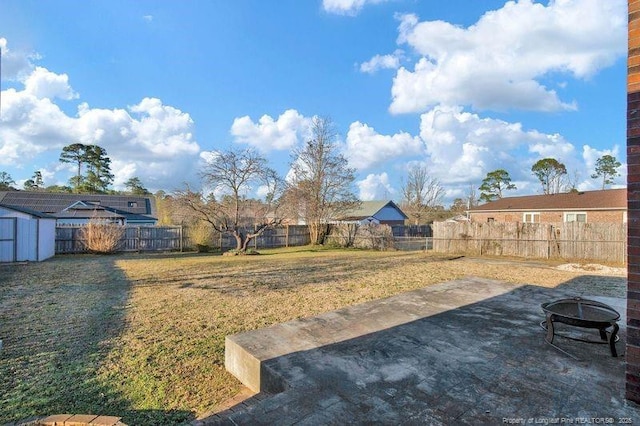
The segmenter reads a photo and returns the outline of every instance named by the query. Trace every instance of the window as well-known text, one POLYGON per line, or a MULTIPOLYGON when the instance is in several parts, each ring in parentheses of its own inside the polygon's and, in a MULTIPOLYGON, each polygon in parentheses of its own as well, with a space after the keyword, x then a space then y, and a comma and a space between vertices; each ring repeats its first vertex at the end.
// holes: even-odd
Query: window
POLYGON ((495 221, 496 220, 492 217, 489 217, 487 220, 488 223, 491 223, 495 221))
POLYGON ((540 213, 538 212, 527 212, 523 214, 523 222, 526 223, 540 223, 540 213))
POLYGON ((568 213, 564 213, 564 222, 575 222, 586 223, 587 219, 587 214, 584 212, 566 212, 568 213))

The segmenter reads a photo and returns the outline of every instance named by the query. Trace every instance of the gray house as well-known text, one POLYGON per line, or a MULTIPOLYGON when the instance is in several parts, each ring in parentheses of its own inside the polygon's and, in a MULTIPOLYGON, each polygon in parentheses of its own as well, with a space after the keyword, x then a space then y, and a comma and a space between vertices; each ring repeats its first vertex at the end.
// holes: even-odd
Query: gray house
POLYGON ((392 201, 363 201, 359 208, 349 212, 342 217, 336 219, 336 222, 343 223, 375 224, 396 225, 404 225, 405 220, 409 217, 392 201))
POLYGON ((56 193, 33 191, 0 191, 0 204, 7 206, 46 214, 56 218, 58 225, 79 225, 88 223, 92 218, 113 223, 143 226, 154 226, 158 222, 154 196, 118 195, 56 193))

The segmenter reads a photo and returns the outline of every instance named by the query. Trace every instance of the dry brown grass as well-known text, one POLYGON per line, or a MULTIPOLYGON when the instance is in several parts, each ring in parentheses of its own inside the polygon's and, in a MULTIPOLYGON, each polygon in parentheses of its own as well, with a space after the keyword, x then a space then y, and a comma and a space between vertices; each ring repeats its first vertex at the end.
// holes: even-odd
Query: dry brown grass
MULTIPOLYGON (((307 248, 273 251, 261 256, 224 257, 207 255, 135 256, 117 256, 102 261, 114 263, 110 273, 122 278, 120 287, 111 287, 112 291, 121 295, 127 301, 116 304, 114 329, 98 339, 104 349, 92 370, 96 381, 117 403, 101 404, 88 397, 88 404, 98 404, 92 412, 105 407, 119 412, 129 424, 152 424, 159 414, 165 423, 171 414, 176 422, 204 414, 239 391, 241 384, 224 370, 224 336, 383 297, 441 282, 472 275, 518 283, 552 286, 576 280, 582 273, 555 270, 551 264, 464 259, 453 260, 420 252, 388 252, 312 250, 307 248)), ((0 308, 8 307, 7 296, 0 285, 0 308)), ((107 313, 114 302, 101 303, 96 299, 94 303, 107 313)), ((59 285, 50 288, 50 299, 58 300, 59 285)), ((82 260, 64 260, 78 268, 86 267, 82 260)), ((42 327, 59 327, 42 317, 42 327)), ((11 282, 26 294, 33 290, 11 282)), ((0 393, 6 390, 7 383, 0 381, 0 393)), ((0 322, 13 321, 11 316, 2 316, 0 322)), ((0 335, 8 331, 0 324, 0 335)), ((55 268, 59 260, 47 264, 55 268)), ((93 280, 106 281, 95 276, 93 280)))

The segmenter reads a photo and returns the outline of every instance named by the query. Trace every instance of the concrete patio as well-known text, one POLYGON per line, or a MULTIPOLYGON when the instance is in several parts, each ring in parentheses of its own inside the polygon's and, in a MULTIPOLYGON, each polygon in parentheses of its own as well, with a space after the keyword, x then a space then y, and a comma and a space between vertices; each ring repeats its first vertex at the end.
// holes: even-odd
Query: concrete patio
MULTIPOLYGON (((588 295, 572 281, 553 289, 527 285, 521 286, 478 278, 466 278, 276 326, 227 337, 227 367, 249 387, 261 392, 238 405, 197 422, 201 424, 276 424, 280 425, 355 424, 544 424, 553 423, 576 424, 640 424, 640 407, 624 399, 625 360, 624 356, 626 299, 588 295), (563 352, 546 343, 540 323, 544 318, 539 305, 544 302, 574 296, 588 297, 612 305, 621 315, 617 358, 612 358, 606 345, 589 344, 559 337, 553 341, 563 352)), ((561 332, 598 338, 598 331, 561 327, 561 332)))

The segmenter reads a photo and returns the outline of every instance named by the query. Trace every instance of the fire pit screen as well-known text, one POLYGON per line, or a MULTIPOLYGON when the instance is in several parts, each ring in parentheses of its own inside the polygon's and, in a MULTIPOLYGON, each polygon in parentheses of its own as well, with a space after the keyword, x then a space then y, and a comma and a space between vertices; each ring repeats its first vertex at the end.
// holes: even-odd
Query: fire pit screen
POLYGON ((557 333, 554 327, 554 323, 563 323, 571 326, 592 329, 598 329, 600 334, 600 341, 574 338, 569 336, 561 335, 564 337, 589 343, 598 343, 609 344, 610 350, 613 357, 617 356, 615 344, 618 338, 617 334, 619 330, 617 322, 620 318, 619 313, 609 306, 601 302, 575 297, 577 298, 564 299, 542 304, 541 306, 546 316, 546 320, 542 324, 547 331, 545 340, 549 343, 553 344, 554 337, 557 333), (608 328, 612 328, 611 332, 607 332, 608 328))

